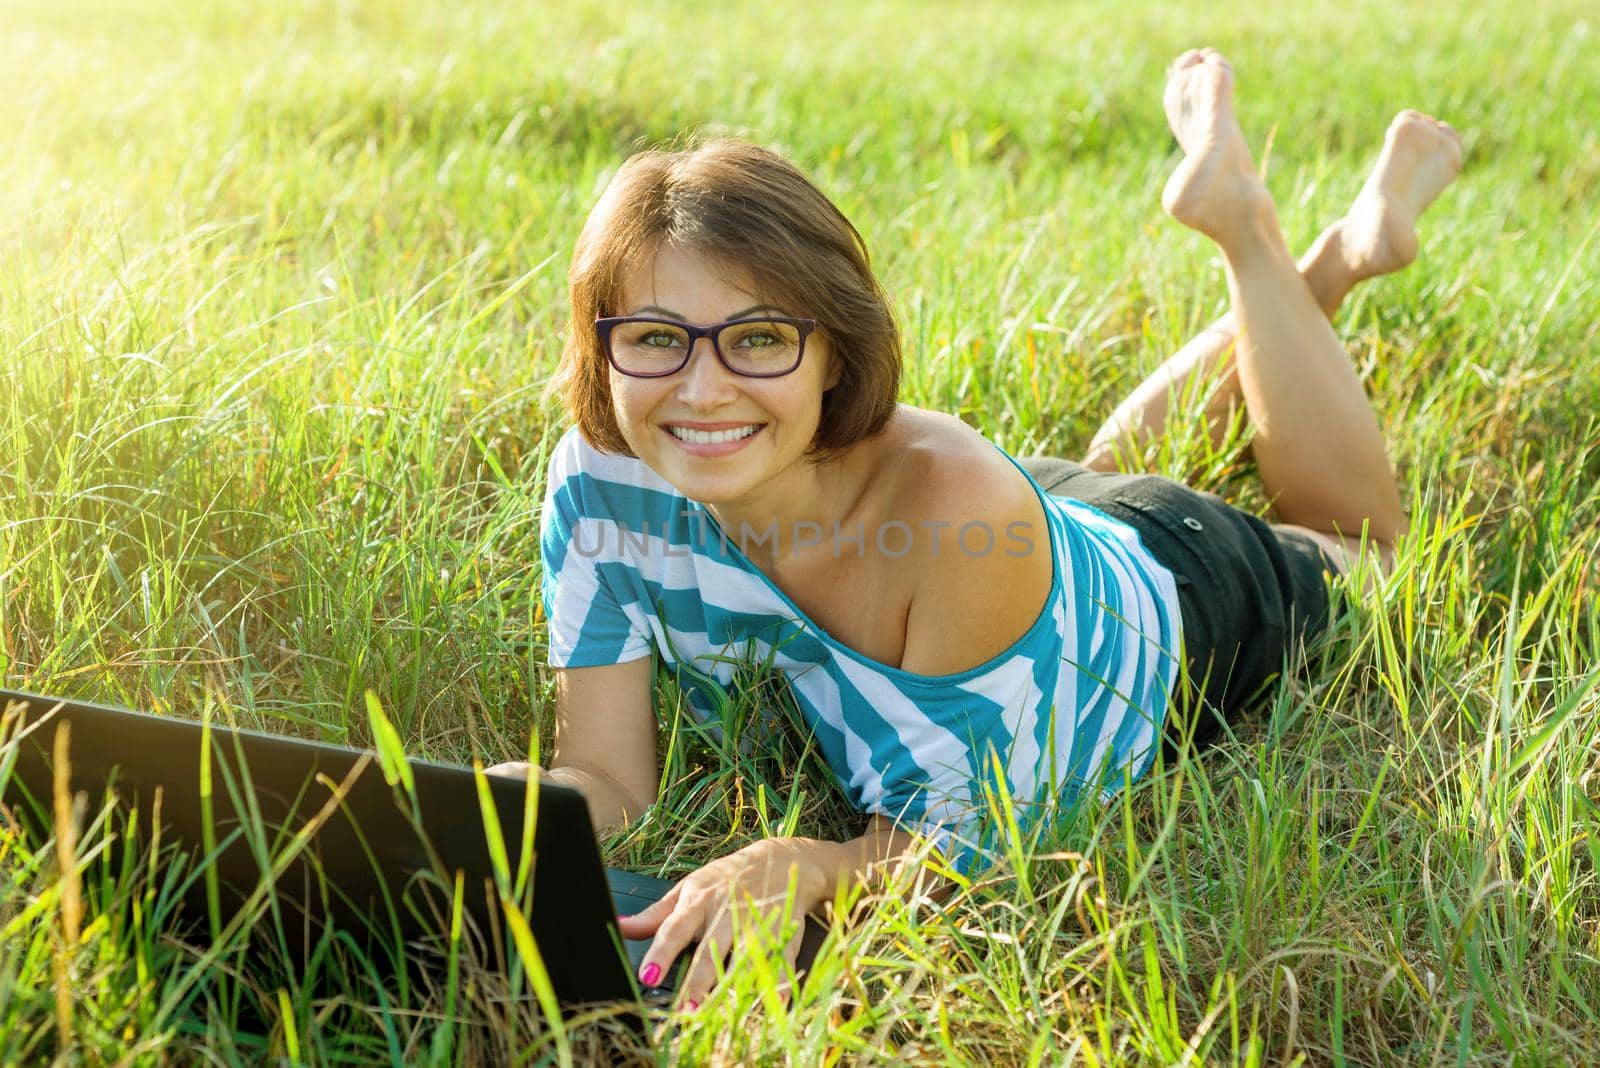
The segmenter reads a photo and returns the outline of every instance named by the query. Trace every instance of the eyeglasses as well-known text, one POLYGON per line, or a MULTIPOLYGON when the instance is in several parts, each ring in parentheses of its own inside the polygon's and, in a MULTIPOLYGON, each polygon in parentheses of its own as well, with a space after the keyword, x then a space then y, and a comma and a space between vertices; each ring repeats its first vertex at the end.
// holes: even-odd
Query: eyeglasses
POLYGON ((673 320, 643 317, 611 317, 595 319, 595 331, 611 365, 624 375, 645 378, 672 375, 687 365, 695 342, 702 337, 709 338, 719 361, 733 373, 748 377, 767 378, 790 374, 801 364, 807 338, 818 326, 812 318, 763 317, 733 320, 701 327, 673 320))

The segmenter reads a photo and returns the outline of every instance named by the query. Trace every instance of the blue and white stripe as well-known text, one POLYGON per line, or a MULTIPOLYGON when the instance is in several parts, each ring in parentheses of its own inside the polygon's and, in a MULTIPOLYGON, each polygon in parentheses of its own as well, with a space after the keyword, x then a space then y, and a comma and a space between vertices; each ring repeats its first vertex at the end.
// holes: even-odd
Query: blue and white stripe
MULTIPOLYGON (((1028 827, 1051 795, 1065 805, 1084 788, 1118 789, 1125 768, 1137 779, 1152 762, 1178 669, 1180 625, 1174 576, 1144 549, 1135 530, 1080 502, 1049 496, 1028 476, 1045 507, 1056 569, 1051 596, 1035 623, 1008 651, 969 671, 937 677, 912 674, 871 660, 833 639, 808 618, 718 530, 704 506, 681 495, 639 459, 597 452, 573 428, 562 437, 551 457, 541 523, 544 610, 549 629, 549 662, 558 668, 615 664, 659 652, 665 664, 684 664, 728 687, 737 668, 727 657, 770 661, 781 670, 830 767, 853 805, 940 837, 965 868, 980 866, 993 834, 981 824, 985 783, 993 783, 991 750, 999 755, 1007 791, 1020 803, 1018 821, 1028 827)), ((710 716, 712 703, 685 671, 684 692, 696 715, 710 716)))

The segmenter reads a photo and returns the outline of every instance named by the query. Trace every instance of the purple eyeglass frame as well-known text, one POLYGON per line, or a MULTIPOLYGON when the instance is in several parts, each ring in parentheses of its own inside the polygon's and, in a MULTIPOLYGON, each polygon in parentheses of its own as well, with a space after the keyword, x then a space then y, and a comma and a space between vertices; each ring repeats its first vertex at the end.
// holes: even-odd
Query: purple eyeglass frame
POLYGON ((816 319, 763 315, 730 320, 702 327, 677 320, 646 316, 601 317, 596 319, 594 325, 598 340, 611 366, 623 375, 639 378, 656 378, 675 374, 686 366, 692 355, 696 342, 702 337, 710 339, 714 353, 721 364, 735 375, 754 378, 774 378, 793 373, 802 361, 808 336, 817 329, 816 319), (763 373, 742 371, 732 366, 722 353, 720 346, 720 332, 727 327, 753 322, 777 322, 794 326, 799 331, 799 346, 794 364, 782 371, 763 373), (619 365, 612 352, 611 335, 614 328, 627 323, 654 323, 681 329, 689 335, 682 362, 669 370, 649 373, 630 372, 619 365))

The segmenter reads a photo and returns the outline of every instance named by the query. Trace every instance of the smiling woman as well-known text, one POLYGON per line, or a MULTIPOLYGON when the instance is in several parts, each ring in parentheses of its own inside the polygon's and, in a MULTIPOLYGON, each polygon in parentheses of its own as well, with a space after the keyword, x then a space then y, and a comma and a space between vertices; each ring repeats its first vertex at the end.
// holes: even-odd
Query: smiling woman
POLYGON ((1397 119, 1365 197, 1295 266, 1232 112, 1232 70, 1215 52, 1182 56, 1167 83, 1167 115, 1188 156, 1166 191, 1168 211, 1222 248, 1235 312, 1185 349, 1116 411, 1084 464, 1053 458, 1015 459, 953 417, 896 404, 900 339, 858 232, 790 162, 752 144, 719 140, 685 152, 645 152, 624 164, 585 224, 570 269, 572 319, 555 388, 577 424, 553 448, 541 528, 550 660, 557 673, 556 750, 548 776, 584 790, 599 824, 614 826, 637 816, 658 796, 650 654, 678 668, 695 711, 712 714, 703 679, 731 685, 736 652, 776 664, 847 798, 875 818, 867 834, 849 843, 770 838, 700 868, 644 914, 623 919, 624 935, 655 938, 640 979, 651 985, 685 945, 701 943, 680 991, 691 1007, 708 992, 740 907, 770 919, 792 887, 798 912, 831 898, 835 885, 909 849, 917 832, 934 838, 956 864, 975 871, 994 855, 983 799, 1010 796, 1023 829, 1146 773, 1161 750, 1215 738, 1225 717, 1254 701, 1329 619, 1327 575, 1345 573, 1368 543, 1382 559, 1406 525, 1374 415, 1326 317, 1359 279, 1404 265, 1416 216, 1456 173, 1460 149, 1450 128, 1409 111, 1397 119), (1242 404, 1257 426, 1254 455, 1282 525, 1274 526, 1166 478, 1112 473, 1113 446, 1162 432, 1167 394, 1192 375, 1224 376, 1223 404, 1242 404))
POLYGON ((828 347, 839 349, 843 389, 815 433, 814 458, 822 459, 881 429, 895 409, 900 371, 899 335, 884 292, 871 271, 866 245, 852 224, 787 159, 753 144, 723 139, 689 152, 647 151, 630 158, 607 187, 579 236, 569 273, 571 313, 561 365, 552 384, 587 439, 602 450, 628 454, 631 450, 612 412, 609 378, 615 362, 606 357, 604 331, 593 328, 597 318, 643 315, 682 320, 691 309, 671 304, 669 291, 653 299, 656 281, 673 281, 674 255, 693 249, 705 275, 720 283, 732 281, 745 303, 720 309, 716 319, 736 319, 755 312, 805 308, 804 316, 821 325, 828 347))

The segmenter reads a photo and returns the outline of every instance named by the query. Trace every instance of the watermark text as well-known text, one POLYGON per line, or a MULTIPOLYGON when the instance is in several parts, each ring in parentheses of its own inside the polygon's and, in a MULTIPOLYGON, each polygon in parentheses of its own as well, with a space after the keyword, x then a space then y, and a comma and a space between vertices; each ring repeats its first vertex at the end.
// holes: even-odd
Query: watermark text
POLYGON ((688 528, 662 520, 659 531, 646 521, 637 529, 618 522, 586 522, 573 532, 569 548, 583 557, 630 554, 687 557, 695 551, 708 552, 712 544, 718 544, 725 555, 733 545, 744 555, 765 558, 822 547, 836 559, 849 555, 864 559, 870 551, 889 558, 904 558, 920 548, 931 559, 946 553, 978 558, 997 553, 1017 558, 1031 554, 1040 540, 1048 550, 1049 536, 1036 536, 1035 523, 1018 519, 998 527, 980 519, 958 524, 947 521, 921 520, 914 524, 897 519, 878 523, 870 530, 862 520, 851 526, 834 522, 829 529, 819 522, 797 521, 786 529, 776 520, 761 528, 742 521, 734 535, 710 522, 706 513, 685 507, 678 513, 688 528))

